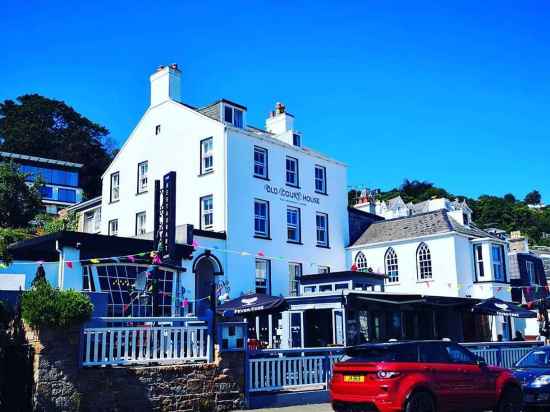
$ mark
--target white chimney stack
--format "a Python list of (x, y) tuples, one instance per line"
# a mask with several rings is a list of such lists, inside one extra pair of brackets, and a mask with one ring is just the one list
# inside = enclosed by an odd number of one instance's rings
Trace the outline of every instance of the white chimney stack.
[(150, 76), (151, 94), (151, 100), (150, 107), (155, 106), (167, 100), (181, 101), (181, 72), (176, 64), (172, 64), (168, 66), (160, 66), (154, 74)]
[(275, 108), (275, 110), (271, 112), (269, 117), (266, 121), (266, 130), (272, 133), (277, 135), (285, 133), (289, 131), (293, 131), (294, 127), (294, 116), (286, 112), (285, 105), (277, 101)]

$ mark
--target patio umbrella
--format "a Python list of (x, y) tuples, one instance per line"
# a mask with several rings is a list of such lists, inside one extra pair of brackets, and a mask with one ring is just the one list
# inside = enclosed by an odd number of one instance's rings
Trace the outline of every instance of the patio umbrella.
[(508, 302), (495, 298), (489, 298), (475, 305), (471, 311), (487, 315), (521, 318), (534, 318), (537, 316), (535, 312), (522, 308), (514, 303)]
[(225, 317), (230, 317), (234, 315), (241, 315), (254, 313), (278, 308), (285, 303), (285, 299), (282, 297), (273, 296), (262, 294), (249, 294), (225, 302), (216, 308), (217, 313)]

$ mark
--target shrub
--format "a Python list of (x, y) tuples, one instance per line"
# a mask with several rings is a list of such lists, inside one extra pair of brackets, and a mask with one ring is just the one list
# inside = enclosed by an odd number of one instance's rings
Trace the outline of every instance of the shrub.
[(32, 327), (38, 329), (45, 327), (56, 328), (67, 328), (81, 324), (90, 318), (93, 310), (93, 306), (88, 296), (73, 290), (69, 290), (61, 291), (52, 287), (47, 281), (40, 281), (32, 289), (24, 293), (21, 300), (21, 310), (22, 318)]

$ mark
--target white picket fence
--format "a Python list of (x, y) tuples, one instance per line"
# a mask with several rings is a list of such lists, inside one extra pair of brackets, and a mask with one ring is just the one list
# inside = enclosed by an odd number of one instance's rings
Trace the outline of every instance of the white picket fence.
[(83, 329), (84, 337), (84, 345), (83, 366), (94, 366), (163, 363), (175, 363), (195, 361), (210, 361), (210, 335), (208, 331), (208, 326), (133, 326), (131, 327), (113, 327), (87, 328)]
[(324, 389), (330, 380), (333, 364), (342, 356), (338, 350), (322, 348), (324, 349), (278, 350), (268, 350), (262, 351), (262, 358), (249, 358), (248, 363), (248, 392), (279, 391), (283, 389), (317, 387)]

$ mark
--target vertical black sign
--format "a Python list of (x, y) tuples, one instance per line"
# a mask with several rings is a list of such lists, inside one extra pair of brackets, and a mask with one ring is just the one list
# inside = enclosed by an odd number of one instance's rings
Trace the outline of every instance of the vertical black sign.
[(176, 214), (176, 172), (172, 171), (167, 174), (163, 177), (163, 184), (162, 189), (158, 180), (155, 181), (154, 206), (155, 211), (154, 222), (154, 242), (156, 250), (160, 252), (164, 258), (163, 260), (174, 261), (176, 254), (176, 241), (175, 236)]

